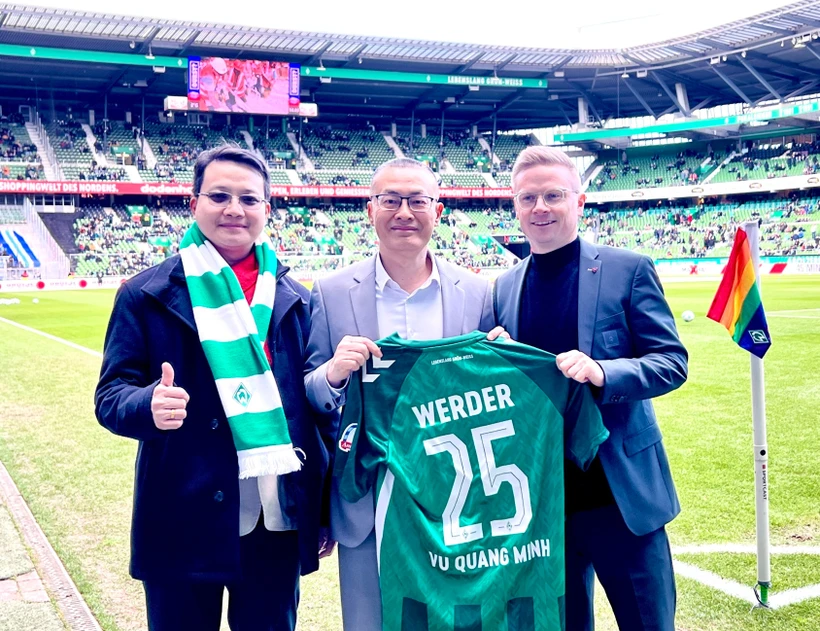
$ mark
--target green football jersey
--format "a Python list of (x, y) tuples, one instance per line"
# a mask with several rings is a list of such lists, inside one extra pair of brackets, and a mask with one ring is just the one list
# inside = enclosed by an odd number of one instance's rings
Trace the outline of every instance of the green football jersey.
[(487, 341), (484, 332), (436, 341), (412, 342), (393, 335), (377, 342), (383, 353), (350, 378), (334, 468), (341, 494), (348, 501), (357, 501), (373, 486), (376, 491), (376, 532), (384, 631), (556, 631), (562, 628), (559, 600), (564, 596), (564, 458), (569, 458), (584, 470), (596, 455), (598, 446), (609, 436), (588, 386), (563, 377), (552, 354), (515, 342)]

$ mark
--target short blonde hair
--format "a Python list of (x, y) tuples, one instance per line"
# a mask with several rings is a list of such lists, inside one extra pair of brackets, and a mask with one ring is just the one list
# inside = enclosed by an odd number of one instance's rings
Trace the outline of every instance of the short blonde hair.
[(577, 179), (578, 187), (576, 192), (582, 192), (582, 185), (580, 175), (575, 165), (569, 157), (562, 150), (551, 147), (537, 145), (525, 148), (516, 158), (512, 171), (511, 183), (514, 189), (517, 176), (522, 172), (532, 167), (539, 166), (562, 166), (569, 170)]

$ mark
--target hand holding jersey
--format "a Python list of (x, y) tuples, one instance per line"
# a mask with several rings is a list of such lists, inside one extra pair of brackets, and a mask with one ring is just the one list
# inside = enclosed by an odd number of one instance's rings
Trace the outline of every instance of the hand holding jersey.
[(341, 494), (350, 502), (376, 490), (376, 536), (382, 598), (383, 630), (453, 628), (453, 620), (472, 621), (476, 628), (556, 631), (561, 628), (560, 602), (564, 594), (563, 463), (565, 456), (584, 469), (608, 435), (588, 387), (563, 377), (551, 355), (521, 344), (491, 342), (480, 332), (437, 341), (409, 342), (394, 335), (378, 342), (384, 354), (379, 362), (351, 375), (334, 468)]
[(352, 372), (360, 369), (371, 356), (382, 357), (381, 352), (377, 345), (370, 339), (362, 336), (345, 335), (342, 339), (336, 349), (333, 356), (328, 365), (327, 374), (328, 383), (334, 388), (339, 388), (346, 383)]
[(596, 387), (603, 388), (605, 381), (605, 376), (600, 364), (585, 354), (577, 350), (574, 350), (556, 355), (556, 365), (565, 377), (572, 379), (581, 383), (590, 383)]

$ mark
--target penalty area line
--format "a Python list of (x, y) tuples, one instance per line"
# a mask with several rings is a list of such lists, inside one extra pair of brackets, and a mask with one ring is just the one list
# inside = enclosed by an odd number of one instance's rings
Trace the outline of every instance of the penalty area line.
[(70, 341), (13, 321), (0, 317), (0, 322), (20, 329), (59, 343), (84, 353), (88, 354), (97, 358), (101, 358), (104, 356), (101, 352), (82, 346)]

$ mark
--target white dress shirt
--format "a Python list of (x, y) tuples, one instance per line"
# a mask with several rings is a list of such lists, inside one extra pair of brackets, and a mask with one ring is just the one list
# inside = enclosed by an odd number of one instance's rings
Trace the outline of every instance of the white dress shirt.
[[(375, 267), (377, 323), (380, 338), (397, 332), (403, 339), (420, 340), (434, 340), (443, 338), (443, 306), (439, 271), (434, 258), (428, 252), (428, 258), (432, 263), (432, 270), (426, 281), (412, 293), (405, 292), (389, 275), (385, 269), (377, 253)], [(328, 387), (337, 405), (341, 403), (349, 378), (336, 389), (328, 383)]]
[(443, 338), (443, 309), (440, 276), (434, 259), (427, 254), (432, 264), (432, 270), (428, 278), (421, 286), (411, 293), (406, 292), (389, 276), (382, 263), (379, 255), (376, 256), (376, 266), (375, 270), (377, 319), (380, 337), (385, 337), (397, 332), (402, 338), (410, 340), (434, 340)]

